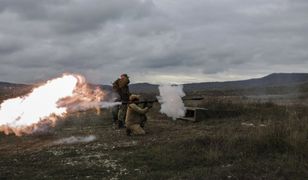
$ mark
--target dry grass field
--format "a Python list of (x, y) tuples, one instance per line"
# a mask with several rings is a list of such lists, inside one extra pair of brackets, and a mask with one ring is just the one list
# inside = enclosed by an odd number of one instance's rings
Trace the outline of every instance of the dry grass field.
[[(126, 136), (124, 129), (115, 129), (112, 125), (111, 114), (110, 110), (104, 110), (99, 116), (93, 111), (83, 112), (72, 114), (60, 121), (56, 127), (51, 129), (48, 133), (17, 137), (13, 135), (0, 134), (0, 179), (251, 179), (308, 179), (308, 112), (305, 103), (307, 99), (293, 99), (291, 103), (278, 103), (273, 100), (267, 101), (259, 101), (250, 97), (226, 96), (218, 93), (214, 96), (204, 95), (205, 99), (201, 101), (195, 101), (186, 102), (186, 106), (196, 106), (216, 110), (229, 110), (238, 112), (237, 116), (230, 117), (226, 116), (208, 118), (196, 123), (188, 122), (179, 120), (175, 121), (159, 113), (159, 105), (155, 104), (149, 115), (148, 121), (145, 128), (147, 133), (145, 136)], [(91, 135), (97, 137), (93, 141), (68, 144), (59, 142), (62, 138), (77, 137), (87, 137)]]

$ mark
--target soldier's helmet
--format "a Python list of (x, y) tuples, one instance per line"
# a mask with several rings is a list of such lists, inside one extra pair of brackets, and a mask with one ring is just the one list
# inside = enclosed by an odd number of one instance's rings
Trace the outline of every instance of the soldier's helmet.
[(125, 77), (128, 78), (130, 77), (126, 74), (121, 74), (120, 78), (121, 77)]
[(140, 95), (132, 94), (129, 98), (130, 101), (138, 101), (140, 99)]

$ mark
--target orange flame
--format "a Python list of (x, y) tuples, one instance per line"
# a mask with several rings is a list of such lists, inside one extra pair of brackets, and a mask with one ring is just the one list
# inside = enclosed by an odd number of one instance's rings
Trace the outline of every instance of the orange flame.
[(96, 107), (94, 108), (100, 109), (100, 104), (106, 94), (98, 88), (93, 91), (87, 84), (83, 76), (74, 74), (64, 74), (63, 76), (58, 78), (47, 81), (45, 84), (34, 89), (28, 95), (7, 100), (0, 105), (0, 132), (2, 131), (6, 134), (15, 133), (15, 135), (20, 136), (24, 134), (30, 134), (38, 130), (43, 125), (49, 125), (54, 126), (59, 117), (65, 116), (68, 112)]

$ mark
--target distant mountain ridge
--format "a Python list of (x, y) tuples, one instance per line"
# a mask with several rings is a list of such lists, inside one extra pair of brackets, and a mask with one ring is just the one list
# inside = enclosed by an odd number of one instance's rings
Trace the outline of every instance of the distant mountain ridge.
[[(274, 73), (267, 76), (260, 78), (256, 78), (252, 79), (235, 81), (217, 82), (210, 82), (194, 83), (184, 84), (184, 91), (187, 92), (197, 91), (214, 90), (224, 90), (241, 89), (256, 88), (271, 87), (290, 86), (294, 86), (302, 84), (308, 83), (308, 73)], [(158, 85), (154, 84), (144, 83), (138, 83), (134, 84), (131, 84), (130, 87), (131, 92), (136, 93), (145, 93), (143, 92), (152, 93), (158, 93)], [(0, 91), (6, 90), (7, 91), (13, 88), (26, 87), (30, 85), (22, 84), (16, 84), (5, 82), (0, 82)], [(110, 85), (99, 85), (105, 90), (110, 91), (113, 89)]]
[(29, 87), (29, 85), (21, 84), (17, 84), (6, 82), (0, 82), (0, 91), (8, 91), (12, 89), (21, 88)]
[[(252, 79), (235, 81), (217, 82), (209, 82), (197, 83), (183, 84), (185, 92), (197, 91), (212, 90), (227, 90), (238, 89), (255, 88), (270, 87), (289, 86), (293, 86), (301, 84), (308, 83), (308, 73), (274, 73), (267, 76), (260, 78), (256, 78)], [(158, 92), (158, 85), (151, 84), (145, 83), (140, 83), (136, 84), (129, 85), (132, 92)]]
[(195, 83), (187, 84), (184, 85), (184, 90), (187, 91), (210, 90), (229, 90), (234, 89), (255, 88), (265, 87), (286, 86), (290, 86), (299, 84), (304, 83), (308, 83), (308, 73), (274, 73), (267, 76), (261, 78), (257, 78), (245, 80), (236, 81), (216, 82)]

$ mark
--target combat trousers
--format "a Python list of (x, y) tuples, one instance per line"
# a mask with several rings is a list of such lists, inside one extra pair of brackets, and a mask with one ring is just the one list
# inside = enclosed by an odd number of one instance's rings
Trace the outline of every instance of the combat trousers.
[(120, 105), (118, 114), (119, 128), (121, 128), (125, 126), (125, 121), (127, 109), (128, 108), (127, 104), (124, 104)]
[(130, 132), (134, 135), (144, 135), (145, 133), (144, 129), (142, 128), (141, 127), (139, 124), (134, 124), (132, 125), (131, 125), (128, 127), (127, 128), (132, 131)]
[(112, 107), (112, 116), (113, 122), (114, 124), (118, 123), (118, 117), (119, 109), (119, 105)]

